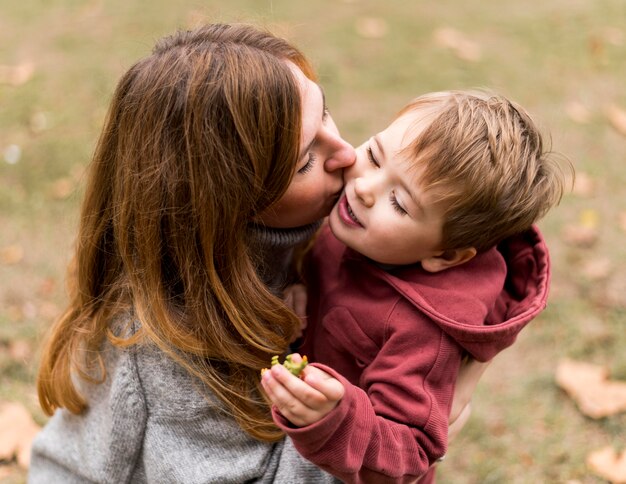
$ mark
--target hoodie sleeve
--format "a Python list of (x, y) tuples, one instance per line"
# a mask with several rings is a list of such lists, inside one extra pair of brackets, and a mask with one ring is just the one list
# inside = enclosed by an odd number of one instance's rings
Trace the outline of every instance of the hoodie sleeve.
[[(427, 471), (434, 461), (445, 455), (447, 447), (448, 418), (454, 386), (461, 358), (460, 352), (437, 326), (407, 305), (398, 304), (388, 321), (386, 342), (363, 373), (357, 387), (334, 370), (322, 365), (316, 365), (342, 382), (346, 391), (339, 405), (319, 422), (305, 427), (295, 428), (274, 408), (274, 416), (277, 423), (292, 439), (299, 452), (315, 464), (346, 482), (414, 482)], [(415, 324), (420, 324), (420, 332), (415, 332)], [(343, 315), (349, 317), (344, 308)]]

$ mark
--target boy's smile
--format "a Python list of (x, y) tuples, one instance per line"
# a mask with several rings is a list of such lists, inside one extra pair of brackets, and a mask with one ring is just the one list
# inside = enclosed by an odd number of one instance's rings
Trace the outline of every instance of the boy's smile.
[(354, 213), (344, 193), (338, 202), (338, 206), (339, 216), (343, 222), (349, 225), (354, 225), (359, 227), (363, 227), (363, 226), (358, 219)]

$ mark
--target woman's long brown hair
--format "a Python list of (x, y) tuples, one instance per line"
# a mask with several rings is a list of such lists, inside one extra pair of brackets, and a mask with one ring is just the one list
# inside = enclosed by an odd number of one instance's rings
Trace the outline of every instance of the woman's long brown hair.
[[(203, 382), (218, 397), (244, 430), (259, 439), (270, 441), (280, 438), (260, 389), (260, 371), (274, 355), (284, 352), (299, 321), (292, 312), (262, 284), (257, 272), (246, 229), (255, 215), (279, 199), (290, 183), (298, 153), (301, 125), (301, 107), (298, 86), (285, 60), (293, 61), (309, 78), (314, 75), (305, 57), (287, 42), (251, 26), (217, 24), (163, 38), (150, 56), (133, 65), (118, 83), (93, 159), (83, 206), (75, 256), (69, 275), (71, 303), (55, 324), (44, 348), (37, 384), (41, 405), (49, 415), (59, 406), (80, 414), (87, 404), (72, 380), (74, 374), (97, 384), (107, 378), (99, 351), (105, 338), (121, 348), (151, 340)], [(139, 321), (139, 331), (133, 334), (111, 330), (114, 318)]]

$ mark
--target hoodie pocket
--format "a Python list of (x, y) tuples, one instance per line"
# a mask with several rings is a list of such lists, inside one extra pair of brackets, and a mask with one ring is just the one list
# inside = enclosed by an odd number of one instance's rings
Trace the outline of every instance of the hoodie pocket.
[(369, 365), (375, 357), (379, 350), (378, 346), (363, 330), (359, 323), (348, 309), (344, 307), (335, 307), (326, 314), (322, 321), (322, 325), (328, 345), (324, 348), (318, 348), (317, 353), (323, 356), (321, 360), (352, 381), (358, 378), (365, 367)]

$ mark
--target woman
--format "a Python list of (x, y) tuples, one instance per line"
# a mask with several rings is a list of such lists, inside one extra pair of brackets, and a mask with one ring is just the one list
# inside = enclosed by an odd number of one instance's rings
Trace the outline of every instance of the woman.
[(43, 353), (37, 385), (43, 410), (55, 414), (34, 443), (29, 482), (331, 482), (333, 478), (301, 458), (273, 423), (260, 386), (260, 371), (274, 355), (284, 353), (300, 329), (299, 319), (281, 300), (283, 288), (291, 282), (292, 249), (310, 238), (342, 190), (342, 169), (354, 162), (354, 149), (342, 139), (324, 104), (323, 96), (306, 57), (282, 39), (251, 27), (239, 25), (209, 25), (194, 31), (177, 33), (158, 42), (152, 54), (131, 67), (118, 84), (93, 160), (83, 208), (71, 281), (73, 288), (68, 309), (55, 325)]

